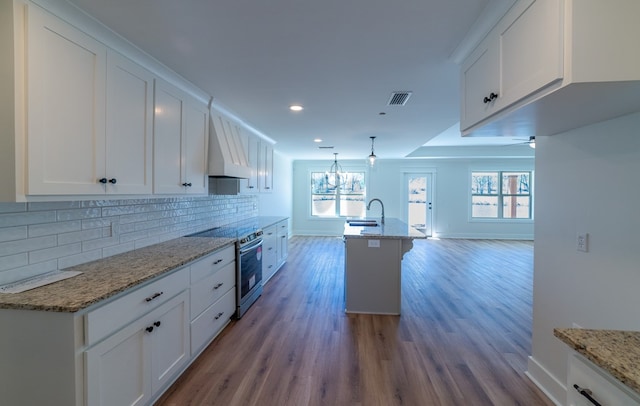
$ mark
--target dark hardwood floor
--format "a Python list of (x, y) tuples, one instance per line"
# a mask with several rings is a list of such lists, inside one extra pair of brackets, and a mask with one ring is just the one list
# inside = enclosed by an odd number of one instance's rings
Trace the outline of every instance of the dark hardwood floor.
[(263, 295), (241, 320), (232, 322), (156, 404), (167, 406), (202, 405), (244, 406), (251, 405), (360, 405), (364, 406), (417, 405), (553, 405), (524, 375), (531, 344), (533, 246), (532, 242), (472, 240), (414, 240), (414, 249), (405, 255), (403, 263), (401, 316), (348, 315), (343, 312), (343, 241), (334, 237), (295, 237), (290, 240), (289, 260), (265, 287)]

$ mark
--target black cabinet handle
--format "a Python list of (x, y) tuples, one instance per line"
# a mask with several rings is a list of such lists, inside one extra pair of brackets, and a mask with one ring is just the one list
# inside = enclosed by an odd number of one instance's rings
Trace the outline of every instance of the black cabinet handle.
[(162, 324), (161, 323), (160, 321), (157, 321), (153, 323), (154, 325), (154, 326), (158, 327)]
[(116, 178), (110, 178), (108, 182), (115, 185), (117, 182)]
[(485, 104), (491, 102), (497, 98), (498, 96), (498, 94), (491, 92), (489, 96), (484, 98), (483, 100)]
[(186, 182), (182, 184), (182, 186), (187, 187), (191, 187), (192, 185), (192, 183), (188, 182)]
[(223, 287), (223, 283), (222, 282), (217, 284), (212, 288), (215, 290), (219, 289), (222, 285)]
[(145, 298), (145, 301), (148, 302), (149, 302), (155, 299), (163, 294), (162, 290), (161, 292), (157, 292), (152, 295), (152, 296)]
[(576, 384), (572, 385), (576, 390), (577, 391), (594, 405), (597, 406), (602, 406), (599, 402), (592, 397), (592, 391), (587, 388), (582, 388)]
[(213, 265), (216, 265), (223, 261), (223, 259), (219, 259), (215, 261), (214, 260)]
[(224, 313), (225, 312), (221, 312), (217, 314), (214, 318), (216, 320), (218, 320)]
[(107, 178), (100, 178), (98, 181), (99, 183), (106, 184), (107, 182)]
[(154, 328), (153, 326), (150, 326), (145, 329), (145, 330), (150, 333), (152, 332)]

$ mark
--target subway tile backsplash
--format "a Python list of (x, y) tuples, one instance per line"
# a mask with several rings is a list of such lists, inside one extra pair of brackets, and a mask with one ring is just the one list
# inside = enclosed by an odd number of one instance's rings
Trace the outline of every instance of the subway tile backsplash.
[(224, 225), (258, 215), (258, 198), (254, 195), (236, 195), (232, 196), (214, 195), (213, 196), (111, 200), (18, 203), (0, 203), (0, 285), (56, 269), (61, 269), (161, 242), (210, 228)]

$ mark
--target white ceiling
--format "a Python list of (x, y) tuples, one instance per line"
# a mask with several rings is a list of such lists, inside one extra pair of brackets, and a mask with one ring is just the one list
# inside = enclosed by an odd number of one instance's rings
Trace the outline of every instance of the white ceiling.
[[(214, 97), (215, 101), (276, 142), (275, 149), (294, 159), (331, 159), (336, 151), (341, 159), (363, 158), (370, 153), (371, 136), (376, 136), (375, 151), (380, 158), (397, 158), (406, 156), (440, 133), (436, 145), (460, 143), (456, 126), (459, 119), (459, 67), (453, 57), (461, 44), (473, 44), (469, 38), (483, 36), (481, 20), (491, 20), (491, 10), (498, 14), (514, 0), (272, 0), (268, 1), (232, 0), (70, 0), (75, 4), (136, 45)], [(413, 91), (405, 106), (387, 106), (393, 91)], [(304, 112), (290, 113), (288, 106), (294, 103), (304, 104)], [(321, 138), (324, 146), (335, 146), (334, 150), (319, 150), (313, 138)]]

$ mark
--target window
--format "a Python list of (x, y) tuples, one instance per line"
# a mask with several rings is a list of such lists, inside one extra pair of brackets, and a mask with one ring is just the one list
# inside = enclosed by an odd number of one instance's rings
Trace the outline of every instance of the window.
[(471, 197), (471, 218), (517, 219), (532, 219), (531, 172), (505, 171), (488, 171), (486, 172), (472, 172)]
[(311, 212), (312, 216), (325, 217), (335, 217), (342, 216), (359, 217), (365, 215), (365, 172), (343, 172), (338, 174), (325, 172), (311, 172), (311, 199), (312, 207)]

